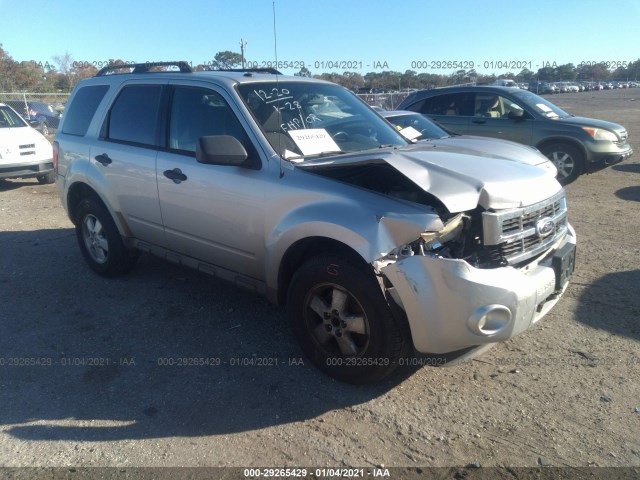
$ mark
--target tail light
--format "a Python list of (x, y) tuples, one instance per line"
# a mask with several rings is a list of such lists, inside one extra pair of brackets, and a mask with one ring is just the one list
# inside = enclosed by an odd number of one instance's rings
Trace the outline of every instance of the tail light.
[(53, 161), (54, 171), (57, 175), (58, 173), (58, 160), (59, 146), (57, 141), (54, 141), (52, 146), (53, 148)]

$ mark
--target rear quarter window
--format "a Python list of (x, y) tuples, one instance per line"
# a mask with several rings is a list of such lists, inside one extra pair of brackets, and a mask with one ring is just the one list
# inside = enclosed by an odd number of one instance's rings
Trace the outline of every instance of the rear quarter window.
[(98, 85), (94, 86), (88, 86), (80, 88), (74, 97), (73, 101), (64, 114), (64, 120), (62, 132), (66, 134), (81, 136), (85, 135), (96, 110), (109, 88), (107, 85)]

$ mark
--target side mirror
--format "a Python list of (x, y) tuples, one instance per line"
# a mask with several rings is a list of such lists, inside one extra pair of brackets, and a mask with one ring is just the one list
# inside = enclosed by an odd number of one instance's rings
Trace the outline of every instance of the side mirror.
[(34, 128), (39, 128), (40, 124), (37, 120), (29, 120), (28, 122), (31, 127)]
[(248, 157), (247, 151), (241, 143), (234, 137), (227, 135), (218, 135), (214, 136), (205, 136), (199, 138), (196, 146), (196, 159), (199, 163), (221, 165), (238, 166), (245, 162)]
[(524, 111), (522, 110), (511, 110), (508, 115), (508, 118), (514, 120), (520, 120), (522, 119), (524, 115)]

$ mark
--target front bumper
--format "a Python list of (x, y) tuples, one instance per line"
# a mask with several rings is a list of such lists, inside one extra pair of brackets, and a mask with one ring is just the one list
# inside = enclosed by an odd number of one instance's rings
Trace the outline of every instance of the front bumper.
[(585, 168), (587, 172), (594, 172), (618, 163), (630, 157), (633, 153), (633, 149), (627, 143), (625, 145), (619, 148), (617, 146), (615, 151), (611, 151), (611, 149), (591, 150), (589, 153), (589, 160), (586, 165)]
[(477, 346), (492, 344), (507, 340), (533, 326), (554, 306), (568, 285), (559, 282), (554, 263), (554, 253), (575, 247), (575, 231), (569, 226), (567, 235), (544, 256), (520, 269), (508, 266), (491, 269), (476, 269), (463, 260), (442, 258), (433, 256), (410, 256), (380, 269), (393, 286), (388, 291), (407, 315), (415, 349), (421, 353), (443, 354)]
[(591, 140), (585, 143), (586, 151), (586, 161), (585, 170), (588, 172), (594, 172), (623, 161), (633, 155), (633, 150), (628, 143), (617, 143)]
[(0, 179), (5, 178), (28, 178), (47, 174), (53, 171), (53, 159), (48, 160), (35, 163), (0, 164)]

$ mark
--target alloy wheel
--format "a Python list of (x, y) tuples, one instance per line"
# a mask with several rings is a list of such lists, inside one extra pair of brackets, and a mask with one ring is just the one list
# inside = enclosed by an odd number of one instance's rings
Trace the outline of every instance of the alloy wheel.
[(556, 151), (551, 153), (549, 157), (558, 170), (558, 178), (563, 179), (568, 177), (572, 174), (575, 167), (575, 162), (573, 158), (568, 153), (560, 151)]
[(367, 349), (369, 338), (369, 324), (366, 314), (355, 296), (341, 286), (329, 283), (319, 285), (310, 291), (305, 302), (305, 324), (312, 338), (324, 353), (329, 356), (358, 356)]
[(101, 264), (105, 263), (107, 261), (109, 250), (108, 242), (102, 225), (100, 221), (96, 216), (89, 214), (84, 217), (82, 231), (85, 244), (89, 253), (94, 261)]

